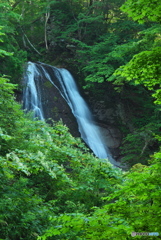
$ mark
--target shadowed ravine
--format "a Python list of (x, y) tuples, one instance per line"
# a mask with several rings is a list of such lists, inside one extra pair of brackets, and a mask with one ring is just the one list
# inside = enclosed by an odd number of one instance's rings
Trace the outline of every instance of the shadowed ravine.
[(47, 79), (50, 83), (56, 87), (69, 106), (71, 110), (77, 121), (79, 130), (81, 137), (97, 157), (103, 159), (108, 159), (113, 165), (118, 166), (119, 164), (112, 157), (107, 146), (106, 147), (105, 141), (101, 133), (99, 126), (95, 124), (95, 123), (89, 108), (85, 101), (80, 94), (76, 84), (72, 76), (68, 70), (62, 68), (58, 68), (48, 65), (41, 63), (36, 63), (28, 62), (26, 70), (24, 74), (24, 80), (25, 84), (23, 96), (23, 107), (28, 111), (34, 111), (34, 117), (44, 121), (45, 118), (43, 106), (41, 101), (42, 97), (42, 90), (43, 92), (42, 85), (43, 79)]

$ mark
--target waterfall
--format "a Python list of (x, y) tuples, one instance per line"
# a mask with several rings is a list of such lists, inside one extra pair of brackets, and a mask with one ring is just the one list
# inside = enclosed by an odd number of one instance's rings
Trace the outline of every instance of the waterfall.
[(39, 82), (39, 72), (37, 69), (35, 64), (29, 62), (26, 69), (24, 76), (25, 88), (24, 86), (23, 97), (23, 107), (25, 110), (32, 111), (33, 113), (34, 118), (37, 118), (41, 120), (44, 120), (44, 116), (43, 111), (41, 100), (41, 96), (40, 92), (41, 92), (40, 86), (38, 80)]
[(109, 159), (111, 163), (115, 164), (115, 160), (112, 158), (110, 153), (101, 134), (100, 129), (95, 123), (90, 110), (87, 104), (80, 94), (77, 86), (72, 76), (68, 70), (62, 68), (58, 68), (48, 65), (41, 63), (36, 63), (28, 62), (26, 72), (24, 78), (25, 85), (23, 99), (24, 105), (24, 109), (28, 110), (32, 110), (34, 112), (34, 116), (41, 120), (45, 119), (44, 118), (43, 110), (41, 100), (41, 83), (44, 77), (46, 79), (57, 88), (64, 99), (65, 99), (77, 121), (79, 130), (81, 137), (97, 157), (103, 159)]

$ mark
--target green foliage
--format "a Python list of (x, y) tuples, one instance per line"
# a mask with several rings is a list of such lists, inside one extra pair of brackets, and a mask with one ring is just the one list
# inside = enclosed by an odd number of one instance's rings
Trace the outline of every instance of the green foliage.
[(161, 7), (160, 5), (160, 1), (150, 0), (151, 1), (138, 0), (134, 1), (132, 0), (128, 0), (122, 5), (121, 10), (129, 14), (128, 15), (128, 16), (133, 18), (134, 21), (138, 21), (139, 23), (143, 23), (146, 21), (160, 22), (161, 21), (160, 16)]
[(5, 78), (1, 78), (0, 92), (1, 110), (1, 120), (0, 142), (1, 146), (0, 165), (1, 165), (0, 176), (1, 195), (0, 202), (0, 234), (3, 239), (34, 239), (43, 234), (48, 227), (52, 226), (51, 219), (63, 213), (78, 212), (87, 213), (91, 212), (91, 207), (96, 206), (102, 206), (103, 202), (100, 198), (112, 192), (116, 185), (122, 181), (122, 172), (114, 168), (107, 160), (105, 161), (96, 158), (90, 154), (80, 139), (73, 138), (68, 131), (67, 127), (63, 126), (61, 122), (57, 123), (53, 123), (52, 127), (41, 121), (33, 121), (24, 115), (19, 106), (14, 100), (12, 95), (15, 86), (7, 81)]
[(0, 1), (0, 6), (2, 6), (0, 10), (1, 17), (0, 22), (0, 27), (1, 25), (0, 32), (1, 30), (0, 37), (1, 46), (0, 55), (1, 60), (0, 73), (4, 73), (10, 76), (12, 75), (12, 82), (18, 82), (19, 74), (20, 72), (22, 75), (22, 65), (26, 59), (26, 52), (21, 49), (17, 41), (16, 36), (17, 35), (16, 26), (19, 22), (21, 16), (13, 12), (11, 6), (7, 3), (3, 1)]
[[(2, 49), (0, 49), (0, 56), (1, 58), (7, 56), (11, 56), (14, 54), (9, 52), (8, 52)], [(0, 29), (0, 33), (1, 39), (0, 37), (0, 42), (4, 42), (3, 38), (2, 40), (3, 37), (1, 36), (5, 36), (5, 34), (1, 32), (3, 28), (1, 25)]]
[[(117, 185), (114, 192), (109, 196), (105, 198), (106, 204), (101, 208), (93, 208), (94, 212), (89, 215), (81, 214), (66, 214), (62, 215), (58, 218), (52, 218), (52, 222), (54, 226), (50, 227), (43, 236), (38, 238), (39, 240), (54, 239), (56, 235), (58, 239), (103, 239), (123, 239), (131, 240), (131, 232), (160, 232), (160, 200), (160, 166), (161, 154), (157, 153), (153, 156), (150, 167), (138, 164), (133, 167), (130, 172), (124, 174), (124, 180), (122, 185)], [(152, 239), (152, 236), (147, 238)]]
[(153, 96), (158, 99), (157, 100), (157, 104), (161, 103), (160, 94), (160, 85), (161, 81), (160, 76), (160, 52), (161, 48), (160, 47), (156, 47), (150, 51), (144, 51), (134, 56), (132, 60), (125, 66), (121, 68), (116, 71), (116, 74), (121, 75), (121, 76), (126, 78), (127, 82), (132, 80), (135, 85), (139, 84), (143, 84), (145, 86), (150, 90), (153, 90), (154, 92), (152, 96)]
[(86, 87), (94, 86), (93, 82), (98, 82), (100, 83), (109, 79), (116, 68), (125, 61), (124, 56), (122, 56), (121, 62), (115, 55), (113, 58), (113, 52), (117, 46), (121, 43), (127, 42), (127, 39), (133, 39), (137, 33), (138, 29), (143, 29), (139, 25), (128, 20), (126, 16), (121, 15), (119, 8), (121, 1), (90, 1), (90, 4), (86, 1), (53, 1), (50, 6), (50, 20), (48, 24), (48, 35), (51, 58), (53, 59), (53, 54), (58, 55), (56, 60), (64, 63), (70, 68), (74, 65), (72, 70), (81, 74), (87, 79), (85, 83)]
[[(76, 50), (76, 56), (75, 61), (79, 62), (79, 68), (81, 68), (80, 73), (85, 76), (85, 88), (91, 88), (96, 83), (100, 83), (108, 81), (112, 81), (116, 78), (113, 74), (116, 69), (121, 65), (126, 63), (132, 58), (134, 54), (138, 53), (142, 49), (148, 49), (148, 44), (146, 47), (146, 43), (150, 44), (149, 39), (145, 41), (145, 39), (141, 41), (142, 35), (139, 35), (137, 31), (144, 29), (145, 27), (141, 27), (137, 24), (133, 24), (124, 17), (124, 18), (120, 16), (115, 23), (105, 23), (109, 31), (102, 29), (102, 33), (98, 33), (98, 35), (94, 37), (94, 42), (92, 38), (92, 43), (86, 41), (87, 39), (85, 36), (85, 40), (81, 39), (81, 40), (72, 39), (71, 42), (76, 47), (75, 52)], [(115, 27), (119, 24), (119, 28)], [(129, 30), (127, 35), (127, 29)], [(90, 32), (89, 36), (92, 36)], [(98, 22), (95, 23), (98, 25)], [(130, 42), (127, 41), (130, 39)]]
[[(145, 45), (146, 44), (147, 49), (140, 49), (139, 53), (133, 56), (133, 57), (126, 65), (121, 67), (116, 71), (114, 75), (119, 75), (124, 78), (118, 78), (115, 83), (118, 84), (125, 80), (135, 85), (142, 84), (146, 87), (151, 91), (154, 91), (152, 96), (157, 99), (155, 103), (160, 104), (160, 68), (159, 64), (160, 58), (159, 54), (160, 54), (160, 24), (155, 24), (150, 28), (141, 32), (142, 38), (141, 42)], [(133, 3), (133, 2), (129, 0), (121, 7), (122, 10), (128, 13), (128, 15), (133, 17), (134, 20), (143, 19), (141, 20), (145, 22), (149, 19), (160, 22), (157, 16), (157, 11), (160, 11), (156, 3), (150, 2), (150, 5), (142, 1)], [(151, 19), (152, 14), (155, 19)], [(154, 11), (151, 10), (154, 6)], [(137, 14), (137, 18), (135, 18)]]
[[(123, 97), (129, 102), (133, 101), (133, 105), (127, 104), (133, 108), (133, 113), (134, 111), (136, 116), (130, 119), (133, 126), (133, 131), (124, 138), (124, 141), (122, 153), (126, 155), (123, 158), (123, 160), (128, 161), (130, 165), (137, 162), (141, 162), (144, 164), (146, 163), (149, 155), (158, 150), (159, 143), (155, 139), (155, 134), (159, 131), (160, 127), (159, 118), (160, 120), (160, 105), (161, 101), (160, 94), (160, 68), (159, 64), (160, 60), (160, 24), (152, 24), (151, 27), (145, 30), (138, 33), (139, 41), (133, 43), (133, 48), (130, 42), (131, 49), (135, 49), (135, 50), (128, 61), (125, 66), (121, 66), (113, 73), (114, 84), (116, 85), (116, 89), (123, 93), (121, 95), (128, 94)], [(141, 15), (142, 14), (138, 15), (138, 9), (144, 11), (146, 6), (149, 7), (146, 2), (135, 3), (131, 7), (132, 1), (128, 1), (120, 8), (126, 11), (130, 5), (132, 10), (129, 10), (128, 15), (133, 17), (137, 13), (138, 18), (143, 19)], [(143, 91), (141, 97), (146, 102), (145, 103), (138, 101), (141, 87), (145, 89), (149, 96), (146, 101), (144, 98)], [(126, 85), (130, 90), (130, 95), (126, 91)], [(137, 106), (138, 111), (136, 113), (135, 105)], [(142, 8), (142, 4), (144, 4), (145, 8)], [(145, 15), (144, 23), (147, 19)], [(137, 96), (135, 94), (137, 88)], [(150, 100), (151, 103), (146, 104)], [(134, 94), (133, 89), (136, 89)], [(151, 102), (151, 96), (153, 97)], [(157, 104), (158, 106), (153, 105)]]
[(123, 144), (121, 148), (122, 148), (122, 152), (123, 156), (122, 161), (125, 161), (130, 167), (137, 163), (148, 164), (148, 160), (150, 155), (153, 154), (154, 149), (157, 150), (158, 150), (159, 144), (156, 138), (156, 135), (159, 130), (161, 126), (160, 122), (159, 121), (157, 122), (148, 124), (141, 128), (139, 128), (132, 133), (128, 134), (124, 139), (122, 144)]
[(9, 80), (3, 77), (0, 77), (0, 117), (1, 118), (0, 127), (3, 131), (4, 129), (6, 133), (9, 134), (15, 130), (17, 123), (17, 117), (21, 119), (22, 114), (20, 110), (20, 106), (14, 101), (13, 92), (14, 88), (15, 90), (16, 85), (14, 85), (8, 82)]
[[(119, 10), (122, 1), (84, 1), (80, 0), (64, 1), (1, 1), (1, 16), (0, 25), (3, 26), (0, 35), (2, 46), (0, 53), (1, 62), (0, 93), (0, 193), (0, 239), (9, 240), (25, 239), (23, 240), (78, 239), (104, 240), (109, 239), (131, 239), (131, 232), (161, 232), (160, 225), (160, 188), (161, 154), (159, 150), (160, 136), (160, 115), (159, 106), (161, 102), (160, 79), (160, 25), (141, 26), (127, 19)], [(46, 29), (48, 43), (51, 56), (61, 53), (68, 56), (66, 63), (71, 63), (86, 76), (86, 87), (107, 81), (112, 81), (121, 92), (119, 98), (131, 109), (137, 114), (130, 119), (135, 129), (124, 138), (124, 160), (132, 165), (139, 161), (148, 165), (137, 164), (125, 173), (111, 165), (108, 161), (95, 158), (87, 149), (80, 139), (73, 138), (67, 128), (60, 122), (49, 125), (41, 121), (33, 121), (20, 110), (21, 106), (15, 102), (13, 95), (17, 85), (12, 85), (4, 74), (11, 75), (13, 83), (20, 75), (20, 67), (26, 58), (25, 48), (30, 56), (37, 60), (39, 55), (45, 52), (44, 30)], [(145, 1), (135, 2), (128, 0), (122, 8), (138, 21), (143, 21), (147, 19), (160, 22), (158, 13), (160, 10), (159, 5), (155, 9), (154, 2), (147, 6)], [(156, 107), (152, 102), (151, 94), (155, 99)], [(45, 20), (49, 20), (47, 29), (45, 25)], [(106, 88), (100, 92), (103, 96), (102, 91), (106, 94)], [(149, 13), (151, 7), (155, 11)], [(49, 13), (51, 18), (47, 19)]]

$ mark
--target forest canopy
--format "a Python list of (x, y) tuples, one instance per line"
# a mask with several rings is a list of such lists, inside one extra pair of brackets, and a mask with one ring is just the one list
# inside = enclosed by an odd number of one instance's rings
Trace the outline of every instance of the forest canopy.
[[(0, 114), (0, 240), (44, 240), (59, 239), (80, 240), (131, 239), (133, 232), (152, 233), (161, 234), (160, 222), (161, 218), (160, 194), (161, 178), (161, 152), (160, 148), (161, 134), (160, 110), (161, 102), (160, 56), (161, 46), (160, 1), (108, 0), (55, 0), (51, 1), (33, 0), (0, 0)], [(103, 97), (109, 94), (123, 105), (125, 110), (128, 114), (128, 120), (119, 118), (117, 125), (122, 132), (123, 138), (121, 148), (122, 160), (130, 167), (125, 171), (114, 167), (107, 161), (103, 161), (91, 154), (81, 139), (73, 137), (66, 126), (60, 121), (49, 124), (42, 121), (33, 121), (30, 114), (25, 114), (16, 100), (15, 94), (22, 90), (21, 80), (23, 72), (23, 67), (26, 61), (41, 61), (55, 66), (59, 65), (69, 69), (78, 79), (80, 86), (88, 90), (90, 95), (95, 97), (97, 101), (101, 99), (106, 104)], [(146, 238), (143, 236), (136, 236), (140, 239)], [(155, 237), (148, 236), (148, 240)], [(111, 92), (107, 91), (110, 86)]]

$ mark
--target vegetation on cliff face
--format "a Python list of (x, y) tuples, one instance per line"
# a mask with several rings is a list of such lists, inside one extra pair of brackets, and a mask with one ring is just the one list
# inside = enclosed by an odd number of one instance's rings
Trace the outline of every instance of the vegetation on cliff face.
[[(19, 240), (82, 239), (100, 240), (109, 239), (131, 239), (131, 232), (161, 232), (160, 221), (161, 215), (160, 204), (161, 200), (160, 189), (161, 156), (160, 147), (161, 136), (160, 109), (161, 102), (160, 73), (160, 4), (153, 1), (112, 1), (80, 0), (62, 1), (38, 0), (30, 1), (0, 0), (0, 24), (1, 28), (0, 39), (1, 43), (0, 54), (1, 65), (0, 70), (0, 190), (0, 239), (5, 240)], [(131, 129), (126, 128), (123, 146), (124, 160), (133, 166), (125, 173), (106, 162), (90, 154), (80, 139), (73, 138), (66, 127), (60, 122), (49, 125), (43, 122), (30, 120), (30, 116), (26, 116), (14, 97), (15, 88), (19, 87), (23, 64), (28, 59), (34, 61), (46, 61), (47, 63), (62, 64), (81, 76), (85, 81), (80, 80), (80, 84), (98, 94), (98, 85), (101, 96), (107, 94), (105, 85), (110, 83), (129, 113), (129, 120), (132, 125)], [(141, 240), (144, 236), (138, 236)], [(148, 239), (153, 239), (149, 235)]]
[(122, 172), (118, 169), (114, 168), (111, 164), (104, 160), (98, 159), (89, 153), (87, 149), (80, 139), (73, 138), (66, 128), (61, 122), (55, 123), (51, 126), (41, 121), (33, 121), (20, 110), (20, 105), (14, 101), (13, 90), (15, 86), (7, 81), (4, 77), (0, 77), (0, 114), (1, 118), (0, 127), (0, 142), (1, 148), (0, 163), (1, 167), (0, 174), (0, 187), (1, 191), (0, 204), (0, 231), (1, 239), (36, 239), (44, 233), (49, 227), (53, 226), (53, 218), (66, 213), (81, 213), (88, 214), (93, 211), (92, 206), (102, 207), (105, 201), (101, 198), (113, 192), (116, 185), (122, 183)]

